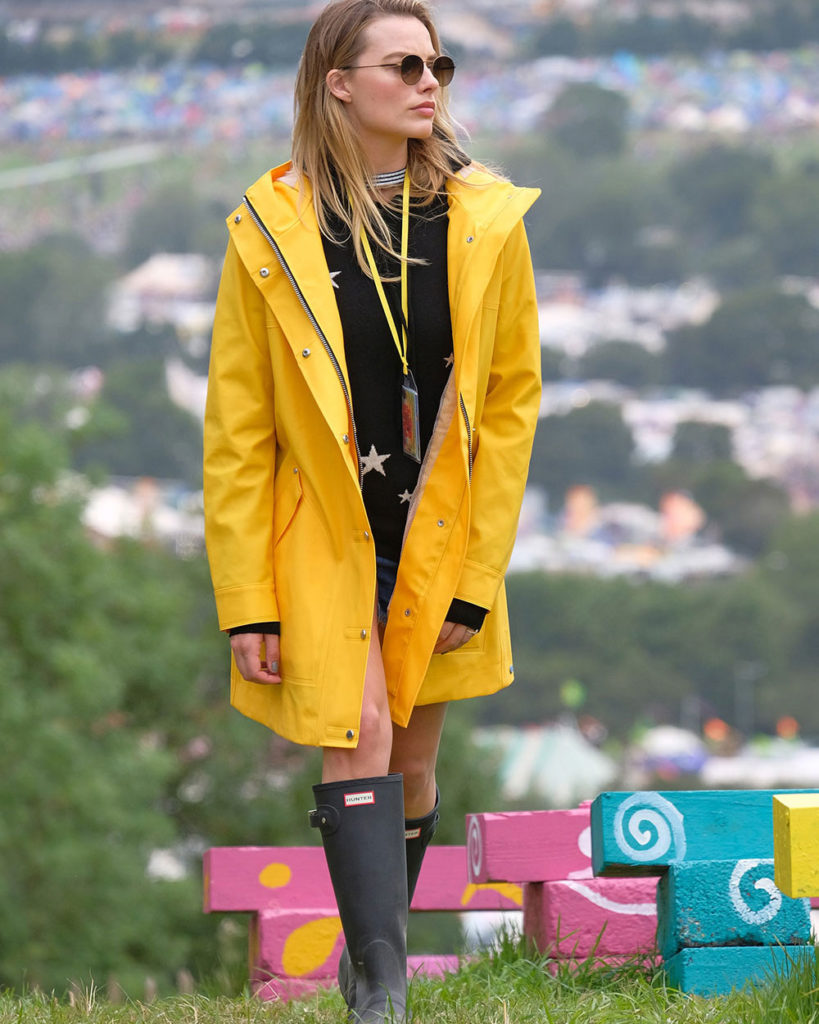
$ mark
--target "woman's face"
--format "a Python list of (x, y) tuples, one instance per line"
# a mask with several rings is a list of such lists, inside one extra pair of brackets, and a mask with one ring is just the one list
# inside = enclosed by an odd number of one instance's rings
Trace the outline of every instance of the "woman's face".
[(345, 103), (348, 115), (365, 150), (372, 156), (387, 152), (390, 148), (404, 145), (409, 138), (426, 138), (431, 135), (439, 85), (427, 66), (419, 81), (413, 85), (404, 84), (398, 67), (382, 67), (369, 65), (399, 64), (404, 56), (415, 54), (429, 62), (437, 56), (427, 28), (415, 17), (390, 15), (376, 18), (364, 30), (364, 46), (355, 61), (355, 67), (344, 71), (332, 70), (327, 77), (328, 85), (335, 96)]

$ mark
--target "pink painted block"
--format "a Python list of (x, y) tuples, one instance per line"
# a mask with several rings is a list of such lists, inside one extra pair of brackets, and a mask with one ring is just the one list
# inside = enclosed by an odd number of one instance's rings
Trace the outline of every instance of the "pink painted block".
[(321, 847), (215, 847), (206, 851), (204, 857), (204, 908), (206, 912), (222, 911), (297, 910), (307, 907), (335, 912), (335, 900)]
[(574, 809), (564, 810), (475, 814), (467, 817), (467, 850), (469, 879), (474, 882), (506, 881), (515, 882), (541, 882), (571, 878), (592, 878), (589, 806), (585, 805)]
[[(322, 849), (317, 847), (217, 847), (206, 851), (204, 859), (204, 908), (206, 912), (224, 911), (301, 910), (306, 908), (334, 915), (336, 904)], [(433, 846), (427, 852), (413, 902), (413, 911), (520, 909), (522, 905), (522, 892), (518, 886), (505, 884), (474, 884), (467, 880), (465, 848), (460, 846)]]
[[(261, 911), (253, 917), (250, 934), (250, 980), (253, 991), (262, 998), (286, 1000), (312, 992), (320, 985), (335, 984), (340, 954), (344, 941), (338, 917), (325, 915), (312, 910), (298, 911)], [(458, 969), (459, 962), (457, 956), (416, 955), (408, 958), (408, 978), (417, 974), (438, 976)]]
[(524, 887), (524, 933), (541, 952), (562, 958), (585, 959), (592, 955), (603, 957), (626, 956), (654, 952), (656, 931), (656, 877), (634, 878), (594, 878), (578, 880), (561, 880), (529, 884)]
[(250, 927), (250, 977), (255, 987), (280, 977), (295, 979), (334, 979), (337, 971), (338, 961), (344, 941), (340, 921), (334, 907), (330, 914), (320, 909), (305, 908), (301, 910), (261, 911), (254, 915)]

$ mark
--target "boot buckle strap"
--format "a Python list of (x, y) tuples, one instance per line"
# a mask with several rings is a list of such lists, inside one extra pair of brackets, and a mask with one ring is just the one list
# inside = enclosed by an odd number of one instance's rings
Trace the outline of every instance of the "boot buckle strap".
[(309, 811), (309, 826), (315, 828), (320, 828), (322, 836), (331, 835), (338, 829), (340, 822), (340, 816), (338, 811), (334, 807), (327, 805), (321, 805), (317, 808)]

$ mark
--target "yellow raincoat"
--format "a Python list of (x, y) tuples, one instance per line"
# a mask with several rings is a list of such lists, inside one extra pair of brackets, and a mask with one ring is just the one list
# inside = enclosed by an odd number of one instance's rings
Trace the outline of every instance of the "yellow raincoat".
[[(299, 744), (356, 747), (376, 588), (375, 550), (362, 497), (340, 319), (307, 184), (302, 194), (289, 164), (260, 177), (228, 220), (230, 239), (217, 300), (205, 422), (205, 506), (206, 538), (220, 627), (280, 620), (282, 685), (248, 684), (231, 664), (231, 701), (238, 710)], [(448, 270), (455, 368), (445, 389), (432, 438), (411, 503), (397, 580), (382, 645), (392, 720), (405, 727), (414, 706), (492, 693), (512, 682), (513, 669), (503, 576), (512, 550), (540, 400), (540, 347), (532, 269), (522, 218), (539, 192), (502, 182), (483, 171), (467, 168), (449, 183)], [(441, 656), (431, 652), (454, 597), (490, 609), (480, 633), (461, 649)]]

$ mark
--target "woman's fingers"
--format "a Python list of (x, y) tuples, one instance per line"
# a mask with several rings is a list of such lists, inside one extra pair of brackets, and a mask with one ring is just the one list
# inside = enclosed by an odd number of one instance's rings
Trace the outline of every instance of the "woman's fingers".
[(231, 648), (240, 674), (246, 681), (267, 684), (276, 684), (281, 682), (280, 663), (280, 639), (278, 635), (272, 634), (242, 633), (231, 637)]
[(439, 634), (433, 653), (443, 654), (457, 649), (465, 644), (474, 636), (476, 631), (469, 628), (463, 625), (446, 621), (443, 625)]

